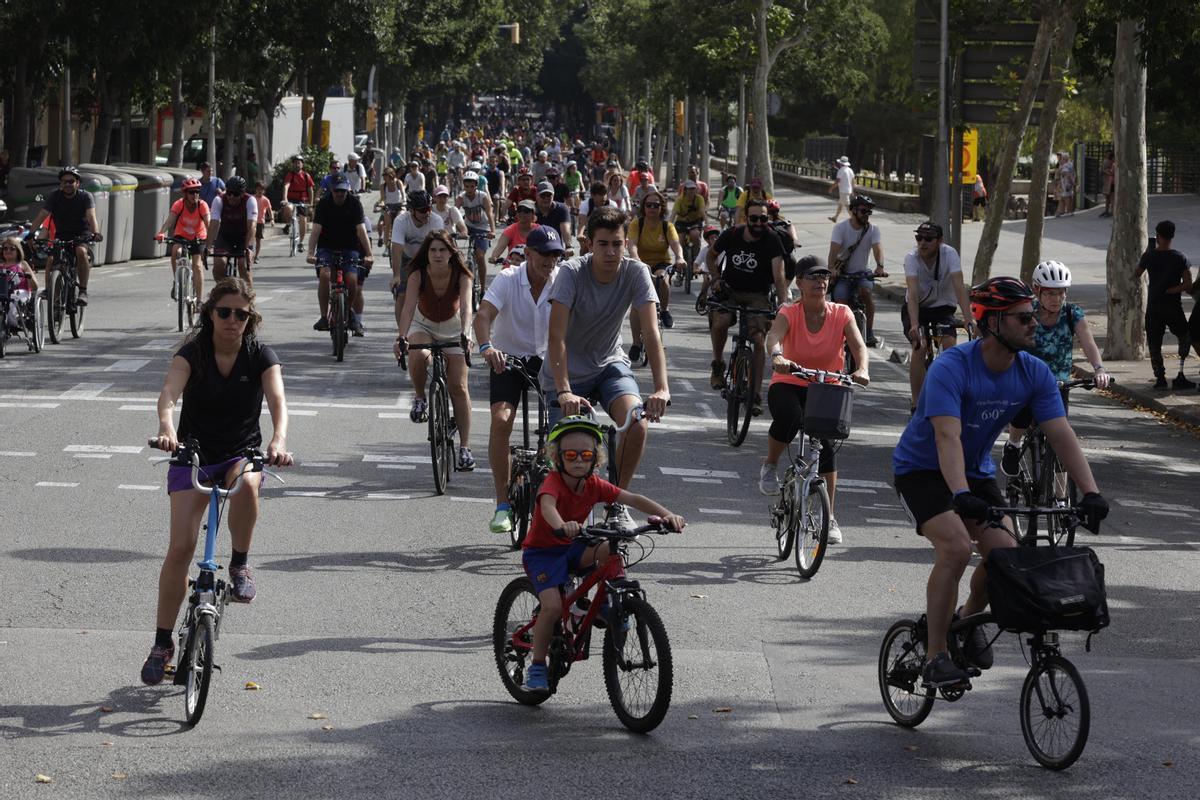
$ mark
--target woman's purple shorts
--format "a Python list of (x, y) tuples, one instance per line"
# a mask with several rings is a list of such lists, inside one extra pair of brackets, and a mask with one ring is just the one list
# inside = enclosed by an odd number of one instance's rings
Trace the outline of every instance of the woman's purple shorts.
[[(191, 467), (171, 466), (168, 471), (167, 494), (193, 489)], [(232, 466), (242, 460), (242, 457), (238, 456), (220, 463), (201, 466), (199, 470), (199, 480), (203, 484), (212, 482), (214, 475), (217, 480), (223, 482), (226, 475)]]

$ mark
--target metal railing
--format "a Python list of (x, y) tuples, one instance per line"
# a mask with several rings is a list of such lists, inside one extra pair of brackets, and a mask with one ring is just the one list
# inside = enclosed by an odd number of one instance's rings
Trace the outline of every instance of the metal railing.
[[(921, 182), (886, 178), (873, 175), (856, 174), (855, 185), (865, 188), (910, 195), (919, 195)], [(834, 177), (833, 170), (827, 167), (805, 162), (797, 162), (784, 159), (775, 159), (771, 162), (776, 172), (783, 172), (800, 176), (832, 181)]]

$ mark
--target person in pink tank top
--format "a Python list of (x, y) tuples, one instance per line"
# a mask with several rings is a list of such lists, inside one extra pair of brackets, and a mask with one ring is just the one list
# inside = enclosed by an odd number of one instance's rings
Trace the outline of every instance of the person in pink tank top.
[[(844, 349), (847, 345), (858, 367), (851, 376), (855, 382), (864, 385), (869, 384), (868, 351), (849, 306), (831, 302), (827, 296), (831, 272), (823, 260), (811, 256), (799, 261), (797, 282), (802, 297), (799, 302), (786, 305), (780, 309), (767, 336), (767, 348), (773, 373), (768, 392), (768, 405), (772, 418), (769, 434), (767, 455), (760, 470), (759, 491), (768, 495), (778, 493), (777, 465), (780, 457), (802, 428), (808, 381), (791, 374), (798, 367), (839, 372), (844, 369)], [(828, 544), (840, 544), (843, 538), (834, 515), (836, 480), (836, 452), (832, 442), (822, 441), (818, 470), (828, 489), (830, 515), (828, 537)]]

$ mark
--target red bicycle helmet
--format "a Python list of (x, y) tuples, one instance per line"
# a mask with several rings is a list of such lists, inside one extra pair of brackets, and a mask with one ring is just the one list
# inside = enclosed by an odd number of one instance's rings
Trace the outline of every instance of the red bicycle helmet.
[(518, 169), (517, 173), (518, 177), (531, 176), (532, 174), (528, 166), (523, 165)]
[(184, 191), (195, 190), (201, 189), (201, 184), (199, 180), (195, 178), (188, 178), (183, 181), (181, 189)]
[(767, 210), (769, 213), (772, 212), (778, 213), (780, 210), (780, 205), (777, 201), (773, 200), (769, 200), (766, 205)]
[(1016, 278), (1004, 276), (990, 279), (972, 288), (970, 292), (971, 312), (976, 322), (981, 322), (986, 313), (1008, 310), (1024, 302), (1032, 301), (1033, 294), (1030, 288), (1022, 281)]

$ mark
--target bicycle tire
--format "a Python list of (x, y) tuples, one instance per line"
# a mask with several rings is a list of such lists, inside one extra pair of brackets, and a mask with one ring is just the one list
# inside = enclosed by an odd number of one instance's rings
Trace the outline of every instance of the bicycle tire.
[(4, 359), (6, 355), (7, 343), (9, 338), (9, 334), (7, 327), (6, 320), (0, 319), (0, 323), (4, 324), (4, 329), (0, 331), (0, 359)]
[(185, 311), (188, 331), (196, 325), (196, 318), (199, 312), (200, 302), (196, 295), (196, 288), (194, 284), (190, 265), (186, 268), (184, 279), (187, 296)]
[(213, 664), (213, 647), (214, 637), (212, 616), (204, 615), (192, 628), (182, 664), (182, 668), (186, 670), (184, 695), (186, 718), (189, 726), (195, 726), (202, 717), (210, 687)]
[(185, 281), (185, 272), (191, 267), (186, 267), (176, 264), (174, 277), (175, 293), (177, 308), (177, 327), (179, 332), (184, 332), (184, 322), (186, 310), (190, 305), (190, 298)]
[(472, 285), (472, 309), (473, 313), (478, 311), (484, 295), (484, 288), (479, 278), (477, 264), (474, 273), (474, 279)]
[(528, 477), (523, 468), (517, 468), (511, 473), (507, 493), (507, 497), (511, 508), (512, 526), (509, 534), (511, 549), (520, 549), (527, 531), (526, 484)]
[(932, 709), (936, 694), (934, 689), (921, 689), (921, 678), (926, 652), (926, 642), (920, 637), (916, 621), (903, 619), (894, 623), (885, 635), (880, 651), (877, 673), (884, 706), (894, 721), (903, 727), (914, 728), (926, 719)]
[(44, 345), (47, 309), (47, 302), (44, 292), (39, 292), (33, 303), (33, 327), (31, 340), (33, 352), (38, 353), (43, 349)]
[[(1042, 507), (1075, 507), (1078, 503), (1078, 490), (1072, 478), (1059, 470), (1060, 462), (1052, 448), (1047, 443), (1041, 462), (1041, 473), (1039, 477), (1037, 504)], [(1046, 530), (1054, 544), (1060, 544), (1075, 530), (1074, 526), (1067, 526), (1063, 518), (1055, 516), (1048, 516), (1045, 521)], [(1063, 491), (1059, 491), (1058, 474), (1064, 475)]]
[(696, 253), (692, 253), (687, 260), (684, 268), (683, 281), (683, 287), (686, 295), (691, 295), (691, 289), (693, 280), (694, 260)]
[[(1055, 654), (1039, 660), (1027, 675), (1023, 684), (1020, 698), (1021, 728), (1026, 745), (1035, 759), (1044, 767), (1055, 770), (1065, 769), (1076, 761), (1086, 745), (1090, 724), (1090, 706), (1086, 688), (1075, 666), (1061, 655)], [(1073, 730), (1064, 730), (1066, 719), (1077, 719)], [(1047, 749), (1055, 742), (1061, 742), (1063, 746)], [(1043, 678), (1048, 676), (1048, 683), (1043, 686)]]
[(296, 227), (298, 224), (298, 220), (294, 216), (289, 229), (289, 257), (293, 257), (296, 255), (298, 247), (298, 237), (296, 231)]
[(446, 389), (439, 379), (430, 383), (428, 402), (428, 433), (431, 451), (431, 459), (433, 470), (435, 494), (440, 495), (445, 493), (449, 479), (449, 465), (446, 456), (445, 440), (448, 434), (447, 425)]
[(777, 548), (777, 557), (779, 561), (787, 560), (792, 551), (796, 534), (796, 511), (792, 503), (786, 499), (786, 494), (790, 489), (790, 483), (786, 482), (781, 489), (781, 496), (778, 504), (772, 512), (775, 518), (775, 537)]
[[(816, 574), (820, 567), (828, 547), (828, 532), (830, 520), (828, 491), (824, 481), (810, 483), (808, 501), (803, 504), (803, 513), (796, 513), (797, 518), (794, 550), (797, 569), (802, 578), (810, 579)], [(793, 484), (796, 495), (802, 488), (802, 483), (798, 481)]]
[(731, 374), (732, 379), (729, 383), (727, 403), (727, 437), (731, 446), (738, 447), (743, 443), (747, 435), (751, 417), (753, 400), (750, 387), (750, 374), (751, 370), (749, 358), (744, 349), (740, 348), (734, 359)]
[(525, 576), (513, 580), (501, 592), (494, 615), (493, 626), (493, 650), (495, 662), (502, 682), (511, 696), (524, 705), (537, 705), (549, 698), (550, 692), (530, 691), (524, 688), (526, 670), (529, 662), (532, 645), (532, 630), (527, 631), (521, 638), (522, 644), (528, 647), (516, 648), (512, 642), (515, 631), (533, 619), (537, 601), (532, 582)]
[[(1032, 489), (1033, 483), (1032, 475), (1036, 472), (1038, 460), (1030, 437), (1026, 435), (1021, 445), (1018, 474), (1007, 479), (1005, 489), (1006, 502), (1012, 507), (1032, 507), (1038, 505)], [(1013, 515), (1012, 520), (1014, 526), (1013, 532), (1019, 539), (1030, 533), (1036, 533), (1037, 523), (1036, 518), (1023, 517), (1019, 515)]]
[(848, 373), (853, 373), (857, 370), (857, 365), (848, 343), (844, 343), (843, 347), (844, 367), (844, 371)]
[[(648, 602), (636, 597), (628, 597), (621, 602), (621, 618), (606, 628), (602, 661), (605, 686), (611, 704), (619, 720), (629, 729), (638, 733), (648, 733), (661, 723), (669, 708), (673, 684), (673, 665), (669, 641), (665, 627), (658, 614)], [(631, 692), (628, 684), (636, 684), (645, 691)], [(628, 619), (629, 631), (623, 629)], [(618, 660), (618, 652), (622, 655), (621, 664)]]
[(63, 277), (60, 270), (52, 269), (47, 278), (47, 299), (48, 307), (47, 330), (51, 343), (58, 344), (62, 342), (62, 325), (65, 315), (66, 303), (63, 288)]
[(330, 332), (333, 343), (333, 354), (337, 362), (343, 362), (344, 354), (348, 336), (346, 298), (344, 292), (337, 292), (332, 301), (332, 320), (330, 326)]
[(78, 289), (77, 285), (66, 285), (66, 303), (68, 311), (69, 325), (72, 338), (80, 338), (84, 331), (86, 306), (79, 305), (77, 301), (78, 297)]

